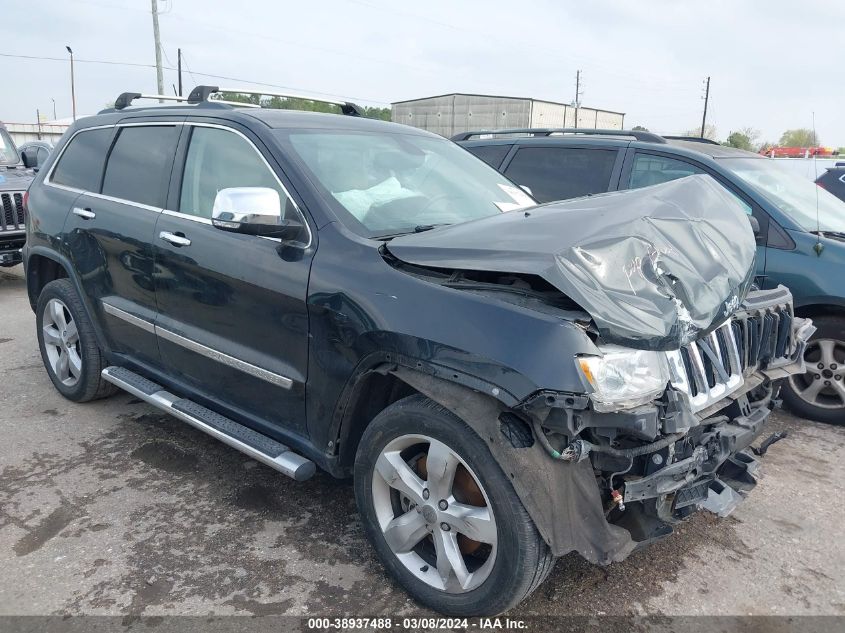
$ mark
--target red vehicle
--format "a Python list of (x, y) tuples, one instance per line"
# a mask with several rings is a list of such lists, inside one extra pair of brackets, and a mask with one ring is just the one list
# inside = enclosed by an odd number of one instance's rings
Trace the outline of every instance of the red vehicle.
[(815, 156), (833, 156), (838, 155), (838, 152), (832, 148), (824, 147), (783, 147), (775, 146), (773, 147), (765, 148), (760, 151), (761, 154), (773, 158), (805, 158)]

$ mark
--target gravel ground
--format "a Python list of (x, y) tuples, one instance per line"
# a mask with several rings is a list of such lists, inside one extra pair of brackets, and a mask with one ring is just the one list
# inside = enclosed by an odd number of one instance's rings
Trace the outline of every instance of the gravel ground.
[[(338, 482), (321, 473), (306, 483), (294, 482), (126, 394), (82, 406), (66, 401), (53, 389), (42, 366), (20, 267), (0, 270), (0, 375), (4, 376), (0, 399), (0, 615), (211, 615), (242, 614), (339, 615), (418, 614), (423, 612), (385, 575), (363, 537), (349, 482)], [(671, 537), (608, 568), (596, 567), (573, 555), (561, 559), (547, 582), (510, 616), (608, 615), (845, 615), (845, 551), (843, 498), (845, 428), (815, 424), (778, 411), (769, 423), (772, 430), (788, 428), (791, 437), (773, 447), (764, 460), (764, 477), (749, 499), (725, 520), (701, 513), (682, 525)]]

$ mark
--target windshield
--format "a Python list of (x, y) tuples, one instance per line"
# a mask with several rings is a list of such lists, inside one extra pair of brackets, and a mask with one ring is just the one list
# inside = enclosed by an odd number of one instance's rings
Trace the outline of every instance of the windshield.
[(845, 203), (807, 179), (794, 174), (779, 165), (777, 161), (769, 159), (740, 158), (742, 159), (722, 159), (720, 162), (745, 181), (754, 186), (779, 208), (805, 230), (809, 231), (838, 232), (845, 233)]
[(15, 146), (7, 132), (4, 129), (0, 128), (0, 165), (15, 165), (19, 163), (19, 158)]
[(452, 224), (535, 205), (534, 199), (483, 162), (448, 140), (412, 134), (310, 130), (299, 130), (287, 134), (291, 145), (331, 204), (356, 231), (370, 237), (384, 237), (445, 224)]

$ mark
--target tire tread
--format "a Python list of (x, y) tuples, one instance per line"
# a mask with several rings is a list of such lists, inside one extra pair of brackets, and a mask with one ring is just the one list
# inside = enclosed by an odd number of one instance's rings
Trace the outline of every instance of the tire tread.
[[(43, 289), (38, 299), (37, 309), (39, 316), (47, 302), (53, 298), (61, 300), (72, 313), (79, 335), (81, 356), (83, 361), (83, 376), (80, 380), (82, 387), (74, 392), (68, 392), (55, 383), (52, 372), (47, 366), (46, 358), (44, 358), (43, 343), (40, 330), (38, 334), (39, 344), (46, 368), (57, 389), (62, 395), (76, 402), (85, 402), (104, 398), (115, 394), (118, 388), (102, 378), (101, 372), (108, 365), (98, 345), (94, 331), (84, 306), (72, 282), (67, 277), (49, 282)], [(41, 323), (40, 316), (37, 322)]]

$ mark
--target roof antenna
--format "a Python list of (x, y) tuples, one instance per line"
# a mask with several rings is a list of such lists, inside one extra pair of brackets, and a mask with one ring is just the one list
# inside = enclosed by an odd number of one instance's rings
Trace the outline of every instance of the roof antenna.
[[(815, 189), (816, 199), (816, 209), (817, 229), (816, 233), (817, 237), (817, 241), (814, 246), (814, 250), (819, 258), (825, 246), (821, 242), (821, 235), (819, 209), (819, 195), (818, 186), (817, 184)], [(818, 152), (814, 146), (813, 155), (814, 182), (818, 180), (817, 156)], [(818, 145), (818, 138), (816, 133), (815, 118), (815, 114), (813, 110), (812, 114), (813, 136), (813, 141), (814, 145)]]

